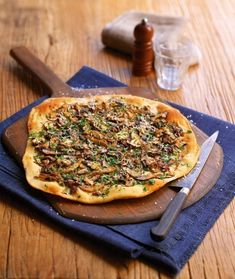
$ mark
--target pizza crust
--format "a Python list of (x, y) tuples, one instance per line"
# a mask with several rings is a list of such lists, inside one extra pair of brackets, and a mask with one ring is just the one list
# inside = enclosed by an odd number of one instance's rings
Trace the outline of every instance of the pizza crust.
[[(145, 184), (144, 189), (142, 184), (129, 187), (119, 185), (111, 186), (108, 195), (100, 196), (96, 196), (83, 190), (78, 187), (75, 194), (71, 194), (65, 186), (60, 185), (55, 181), (43, 181), (38, 178), (41, 168), (34, 160), (36, 153), (35, 149), (29, 137), (23, 158), (23, 163), (28, 183), (33, 187), (42, 191), (68, 199), (90, 204), (105, 203), (113, 200), (120, 199), (138, 198), (146, 196), (156, 191), (169, 182), (183, 176), (187, 175), (196, 164), (199, 156), (199, 147), (194, 133), (188, 120), (176, 109), (166, 104), (156, 101), (130, 95), (101, 95), (97, 96), (84, 98), (72, 98), (68, 97), (58, 98), (51, 98), (46, 100), (35, 108), (33, 108), (29, 116), (28, 125), (29, 133), (42, 131), (43, 123), (47, 121), (46, 115), (50, 113), (53, 110), (60, 107), (65, 104), (72, 104), (76, 103), (82, 106), (90, 102), (95, 100), (98, 102), (106, 102), (111, 99), (121, 98), (128, 104), (132, 104), (141, 106), (146, 105), (151, 107), (151, 112), (155, 113), (160, 112), (168, 112), (167, 117), (167, 122), (173, 122), (182, 128), (184, 133), (183, 140), (187, 143), (185, 153), (180, 163), (174, 172), (174, 176), (162, 179), (155, 179), (154, 184)], [(189, 133), (186, 131), (192, 131)]]

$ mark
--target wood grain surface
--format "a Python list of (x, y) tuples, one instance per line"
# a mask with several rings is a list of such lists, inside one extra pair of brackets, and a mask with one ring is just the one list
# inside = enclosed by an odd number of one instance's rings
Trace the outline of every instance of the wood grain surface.
[[(30, 48), (54, 70), (64, 81), (84, 65), (91, 66), (131, 86), (150, 88), (156, 92), (156, 96), (184, 105), (220, 118), (235, 123), (235, 96), (234, 92), (235, 84), (235, 30), (235, 0), (194, 0), (190, 1), (172, 0), (134, 0), (130, 1), (120, 0), (50, 0), (0, 0), (0, 119), (4, 119), (44, 94), (42, 88), (13, 61), (8, 54), (11, 47), (25, 45)], [(86, 238), (79, 237), (50, 223), (29, 208), (5, 193), (0, 192), (0, 278), (124, 278), (139, 279), (166, 278), (168, 277), (140, 260), (130, 260), (124, 256)], [(132, 77), (131, 73), (132, 63), (129, 57), (104, 49), (100, 39), (100, 33), (105, 24), (124, 12), (133, 9), (157, 13), (163, 15), (183, 15), (189, 19), (187, 34), (199, 45), (203, 55), (200, 65), (191, 68), (185, 80), (182, 90), (175, 92), (167, 92), (158, 89), (154, 74), (144, 78)], [(221, 279), (234, 278), (235, 270), (235, 201), (233, 201), (222, 214), (177, 278), (189, 279), (206, 278)]]

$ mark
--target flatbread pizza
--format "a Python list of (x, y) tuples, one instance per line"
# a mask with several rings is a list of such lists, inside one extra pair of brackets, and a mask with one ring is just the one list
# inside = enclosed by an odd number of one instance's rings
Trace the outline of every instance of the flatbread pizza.
[(45, 192), (83, 203), (95, 204), (109, 202), (116, 199), (138, 198), (148, 195), (162, 187), (169, 182), (183, 176), (187, 175), (197, 162), (199, 154), (199, 148), (195, 135), (189, 122), (178, 110), (164, 103), (130, 95), (104, 95), (84, 98), (72, 98), (68, 97), (56, 98), (49, 98), (32, 110), (29, 116), (28, 125), (29, 135), (26, 149), (23, 160), (27, 181), (33, 187)]

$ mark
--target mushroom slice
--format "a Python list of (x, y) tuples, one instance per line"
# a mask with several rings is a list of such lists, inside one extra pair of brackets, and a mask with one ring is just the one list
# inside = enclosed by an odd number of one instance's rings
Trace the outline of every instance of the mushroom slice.
[(92, 175), (100, 174), (104, 174), (113, 172), (117, 169), (114, 167), (108, 167), (106, 168), (92, 172)]
[(142, 175), (142, 173), (138, 172), (135, 171), (128, 168), (123, 168), (123, 170), (131, 176), (135, 178), (136, 178)]
[(57, 155), (61, 153), (59, 152), (47, 149), (43, 148), (45, 149), (40, 150), (43, 151), (41, 152), (47, 155)]
[(129, 139), (127, 142), (131, 145), (135, 147), (140, 147), (141, 145), (141, 140), (138, 134), (134, 131), (132, 131), (131, 134), (131, 138), (130, 142)]
[(78, 171), (77, 172), (78, 175), (85, 174), (89, 173), (89, 170), (86, 168), (82, 168), (84, 169), (81, 169)]
[(131, 176), (138, 180), (145, 181), (143, 180), (148, 180), (154, 178), (158, 178), (160, 174), (158, 173), (145, 172), (143, 173), (137, 172), (128, 168), (124, 168), (125, 171)]
[(93, 170), (99, 170), (101, 166), (101, 164), (97, 162), (89, 162), (89, 161), (85, 163)]
[(101, 146), (107, 147), (108, 145), (107, 141), (103, 139), (99, 139), (94, 137), (87, 137), (89, 140), (98, 145), (102, 145)]
[(64, 169), (64, 173), (68, 173), (75, 170), (76, 169), (80, 166), (83, 160), (82, 159), (78, 161), (72, 165)]
[(59, 174), (55, 174), (51, 173), (50, 174), (46, 173), (39, 173), (41, 174), (37, 177), (35, 178), (37, 178), (44, 181), (59, 181), (61, 177), (60, 176)]
[(97, 184), (93, 185), (95, 184), (91, 185), (83, 184), (78, 186), (80, 187), (79, 188), (84, 191), (90, 193), (94, 192), (101, 191), (105, 186), (101, 184)]
[(160, 173), (156, 173), (146, 172), (140, 176), (136, 177), (137, 180), (139, 180), (143, 181), (155, 178), (159, 178)]
[(85, 183), (92, 186), (94, 183), (95, 182), (91, 179), (87, 177), (85, 177), (84, 180)]
[(91, 130), (93, 131), (89, 131), (89, 135), (90, 135), (95, 138), (98, 139), (103, 139), (103, 137), (102, 133), (98, 132), (99, 131)]

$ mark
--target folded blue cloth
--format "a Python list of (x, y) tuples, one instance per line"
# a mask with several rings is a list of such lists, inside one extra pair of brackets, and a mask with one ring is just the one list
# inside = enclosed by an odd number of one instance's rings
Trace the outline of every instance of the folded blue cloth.
[[(234, 146), (235, 138), (235, 125), (175, 104), (170, 104), (177, 108), (199, 128), (209, 135), (216, 130), (220, 131), (219, 137), (218, 141), (223, 148), (224, 152), (224, 167), (220, 178), (210, 192), (199, 201), (190, 207), (182, 211), (180, 215), (166, 239), (158, 243), (153, 241), (150, 237), (149, 230), (159, 221), (150, 221), (137, 224), (121, 225), (98, 225), (72, 220), (59, 215), (51, 206), (40, 192), (29, 187), (24, 177), (24, 172), (7, 153), (1, 142), (0, 145), (0, 192), (5, 191), (16, 196), (42, 213), (45, 217), (54, 221), (70, 230), (82, 235), (91, 237), (95, 240), (101, 241), (127, 253), (130, 257), (137, 258), (141, 258), (153, 264), (158, 269), (171, 274), (177, 274), (188, 260), (201, 242), (218, 217), (233, 198), (235, 194), (235, 150)], [(67, 83), (71, 86), (77, 88), (112, 87), (120, 87), (125, 85), (99, 72), (87, 67), (83, 67), (80, 71), (71, 78)], [(43, 97), (14, 115), (0, 123), (0, 134), (2, 134), (5, 128), (10, 125), (15, 121), (28, 113), (32, 107), (36, 105), (47, 97)]]

